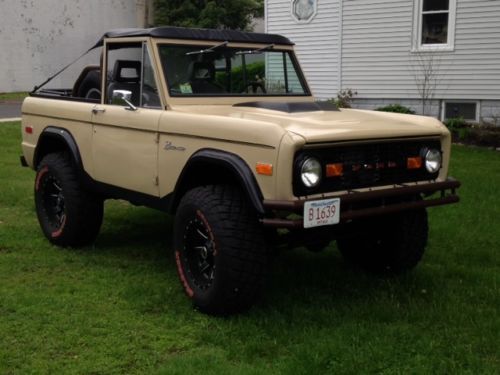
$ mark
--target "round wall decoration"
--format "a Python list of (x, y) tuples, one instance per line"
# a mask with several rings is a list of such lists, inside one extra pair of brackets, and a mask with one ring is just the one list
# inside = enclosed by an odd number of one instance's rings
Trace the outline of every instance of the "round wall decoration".
[(298, 22), (304, 23), (309, 22), (313, 19), (317, 12), (317, 0), (292, 0), (291, 5), (291, 12), (294, 19)]

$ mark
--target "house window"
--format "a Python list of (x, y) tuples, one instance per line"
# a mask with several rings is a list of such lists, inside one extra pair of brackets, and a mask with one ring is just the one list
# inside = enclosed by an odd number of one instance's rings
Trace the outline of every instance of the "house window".
[(415, 0), (414, 44), (413, 49), (421, 51), (430, 50), (453, 50), (454, 46), (455, 23), (456, 11), (456, 0)]
[(465, 101), (445, 101), (444, 103), (443, 120), (454, 118), (462, 118), (467, 121), (478, 122), (479, 120), (479, 113), (478, 108), (479, 106), (477, 102)]

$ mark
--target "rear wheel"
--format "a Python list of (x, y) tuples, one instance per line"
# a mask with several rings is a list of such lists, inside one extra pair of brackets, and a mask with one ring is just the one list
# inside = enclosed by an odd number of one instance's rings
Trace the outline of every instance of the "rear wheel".
[(53, 153), (44, 157), (38, 166), (35, 184), (35, 201), (38, 219), (43, 232), (50, 242), (59, 246), (71, 246), (75, 247), (87, 245), (95, 241), (101, 225), (103, 216), (103, 200), (84, 190), (80, 185), (75, 171), (69, 156), (65, 153)]
[(427, 214), (425, 209), (408, 211), (388, 216), (353, 223), (356, 227), (357, 236), (337, 240), (337, 245), (345, 260), (372, 272), (386, 274), (397, 274), (410, 270), (416, 266), (424, 254), (428, 236), (428, 227)]
[(193, 301), (196, 307), (205, 313), (223, 315), (239, 312), (250, 307), (259, 295), (263, 283), (266, 264), (266, 253), (262, 230), (255, 214), (239, 190), (231, 186), (205, 186), (188, 191), (182, 199), (177, 210), (174, 229), (174, 245), (176, 262), (180, 280), (186, 293)]

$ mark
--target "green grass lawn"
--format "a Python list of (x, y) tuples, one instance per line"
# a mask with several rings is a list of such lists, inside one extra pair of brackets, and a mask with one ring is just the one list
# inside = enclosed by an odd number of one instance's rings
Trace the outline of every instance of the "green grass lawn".
[(12, 93), (0, 93), (0, 102), (5, 101), (22, 101), (26, 96), (27, 98), (28, 94), (27, 92), (14, 92)]
[(86, 373), (251, 374), (269, 373), (286, 374), (350, 374), (373, 373), (396, 374), (499, 374), (500, 367), (500, 152), (456, 146), (453, 150), (451, 174), (463, 182), (461, 204), (430, 209), (430, 240), (426, 255), (417, 269), (404, 277), (385, 280), (364, 274), (345, 265), (333, 245), (325, 252), (316, 255), (301, 248), (283, 252), (273, 260), (266, 293), (261, 302), (246, 314), (230, 318), (214, 318), (195, 312), (182, 291), (170, 252), (172, 219), (162, 213), (116, 201), (106, 202), (104, 226), (94, 247), (77, 250), (58, 248), (50, 245), (39, 229), (33, 202), (34, 171), (19, 166), (20, 142), (19, 123), (0, 124), (0, 374)]

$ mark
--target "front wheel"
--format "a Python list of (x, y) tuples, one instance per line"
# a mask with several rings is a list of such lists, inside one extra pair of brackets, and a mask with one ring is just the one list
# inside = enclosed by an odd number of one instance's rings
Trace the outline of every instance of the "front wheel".
[(381, 274), (398, 274), (413, 269), (421, 259), (425, 251), (428, 237), (428, 226), (427, 213), (425, 209), (408, 211), (388, 216), (367, 220), (351, 224), (356, 226), (356, 237), (342, 238), (337, 239), (337, 246), (344, 259), (369, 271)]
[(203, 312), (216, 315), (224, 315), (239, 312), (250, 307), (259, 295), (263, 282), (266, 263), (266, 253), (262, 230), (255, 214), (240, 191), (236, 187), (216, 185), (195, 188), (186, 193), (178, 206), (174, 228), (174, 247), (177, 268), (180, 280), (186, 293), (193, 301), (195, 306)]

